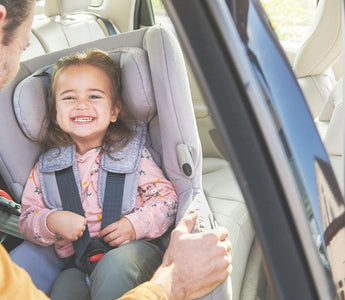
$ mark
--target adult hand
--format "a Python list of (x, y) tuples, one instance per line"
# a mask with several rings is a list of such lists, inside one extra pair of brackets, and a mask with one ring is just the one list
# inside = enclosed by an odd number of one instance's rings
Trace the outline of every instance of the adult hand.
[(231, 257), (228, 252), (231, 248), (230, 241), (227, 239), (228, 233), (226, 229), (220, 227), (212, 231), (192, 234), (191, 233), (197, 218), (196, 213), (191, 213), (182, 219), (171, 235), (170, 244), (163, 258), (162, 264), (156, 272), (151, 281), (160, 285), (165, 291), (169, 300), (193, 299), (202, 297), (210, 292), (230, 275), (232, 270)]
[(47, 226), (50, 231), (57, 234), (63, 238), (68, 241), (75, 241), (82, 236), (85, 230), (87, 221), (86, 218), (80, 215), (73, 212), (67, 211), (53, 211), (48, 215), (47, 220)]
[(135, 239), (136, 235), (135, 231), (130, 221), (126, 218), (121, 218), (120, 220), (111, 224), (106, 227), (100, 232), (100, 236), (103, 237), (104, 241), (110, 245), (112, 247), (117, 247), (129, 242)]

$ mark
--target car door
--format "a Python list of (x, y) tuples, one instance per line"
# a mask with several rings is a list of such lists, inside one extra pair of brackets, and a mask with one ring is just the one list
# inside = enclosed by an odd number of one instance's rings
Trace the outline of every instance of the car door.
[(259, 1), (189, 0), (164, 0), (165, 4), (210, 110), (222, 140), (226, 155), (236, 175), (247, 205), (261, 246), (266, 273), (273, 298), (282, 299), (333, 299), (337, 295), (344, 300), (344, 279), (345, 275), (344, 258), (344, 201), (328, 159), (327, 154), (316, 129), (308, 107), (289, 64)]

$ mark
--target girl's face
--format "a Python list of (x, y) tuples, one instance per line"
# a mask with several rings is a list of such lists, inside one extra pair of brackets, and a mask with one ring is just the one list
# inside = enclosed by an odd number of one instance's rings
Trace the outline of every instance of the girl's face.
[(78, 153), (82, 154), (95, 147), (102, 146), (103, 139), (110, 122), (116, 121), (121, 108), (120, 101), (114, 106), (112, 101), (111, 84), (109, 79), (106, 74), (101, 68), (90, 65), (76, 65), (67, 67), (58, 73), (55, 79), (55, 98), (57, 115), (56, 118), (57, 123), (63, 131), (69, 134), (75, 143), (77, 148)]

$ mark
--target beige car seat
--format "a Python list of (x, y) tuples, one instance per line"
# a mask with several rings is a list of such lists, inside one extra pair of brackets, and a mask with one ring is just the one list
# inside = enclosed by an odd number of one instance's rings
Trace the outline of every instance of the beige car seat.
[(118, 28), (108, 19), (102, 17), (88, 10), (92, 0), (45, 0), (44, 6), (40, 9), (44, 12), (35, 15), (32, 27), (30, 41), (30, 46), (23, 53), (21, 59), (22, 61), (47, 53), (64, 49), (103, 38), (119, 33)]
[(342, 73), (339, 69), (342, 69), (343, 43), (343, 0), (320, 0), (315, 15), (312, 26), (302, 46), (297, 53), (293, 68), (301, 88), (314, 118), (318, 116), (331, 91)]

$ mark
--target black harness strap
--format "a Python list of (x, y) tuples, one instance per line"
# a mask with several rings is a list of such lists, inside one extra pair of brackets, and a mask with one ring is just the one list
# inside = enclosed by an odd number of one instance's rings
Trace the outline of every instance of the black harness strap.
[[(73, 172), (72, 167), (55, 172), (58, 187), (62, 204), (64, 210), (73, 212), (85, 217), (84, 210), (81, 203), (79, 193), (76, 185), (75, 178)], [(80, 261), (91, 240), (87, 225), (83, 235), (83, 236), (73, 243), (74, 249), (76, 253), (77, 260)], [(79, 263), (76, 264), (79, 265)]]
[[(122, 203), (124, 187), (125, 179), (125, 174), (121, 173), (114, 173), (108, 172), (107, 175), (105, 190), (103, 205), (101, 229), (102, 229), (114, 222), (120, 219), (122, 207)], [(114, 199), (116, 201), (109, 201)]]
[[(125, 174), (121, 174), (108, 172), (107, 175), (105, 191), (103, 204), (101, 229), (120, 219), (121, 214), (123, 193), (124, 188)], [(55, 172), (59, 192), (63, 209), (69, 211), (73, 212), (85, 217), (84, 209), (83, 209), (72, 167), (71, 167)], [(100, 251), (104, 253), (110, 249), (110, 246), (98, 239), (91, 239), (87, 225), (83, 235), (83, 236), (73, 243), (73, 246), (76, 254), (76, 258), (75, 262), (77, 266), (81, 268), (90, 274), (96, 264), (89, 262), (89, 257), (94, 251), (97, 255)]]

